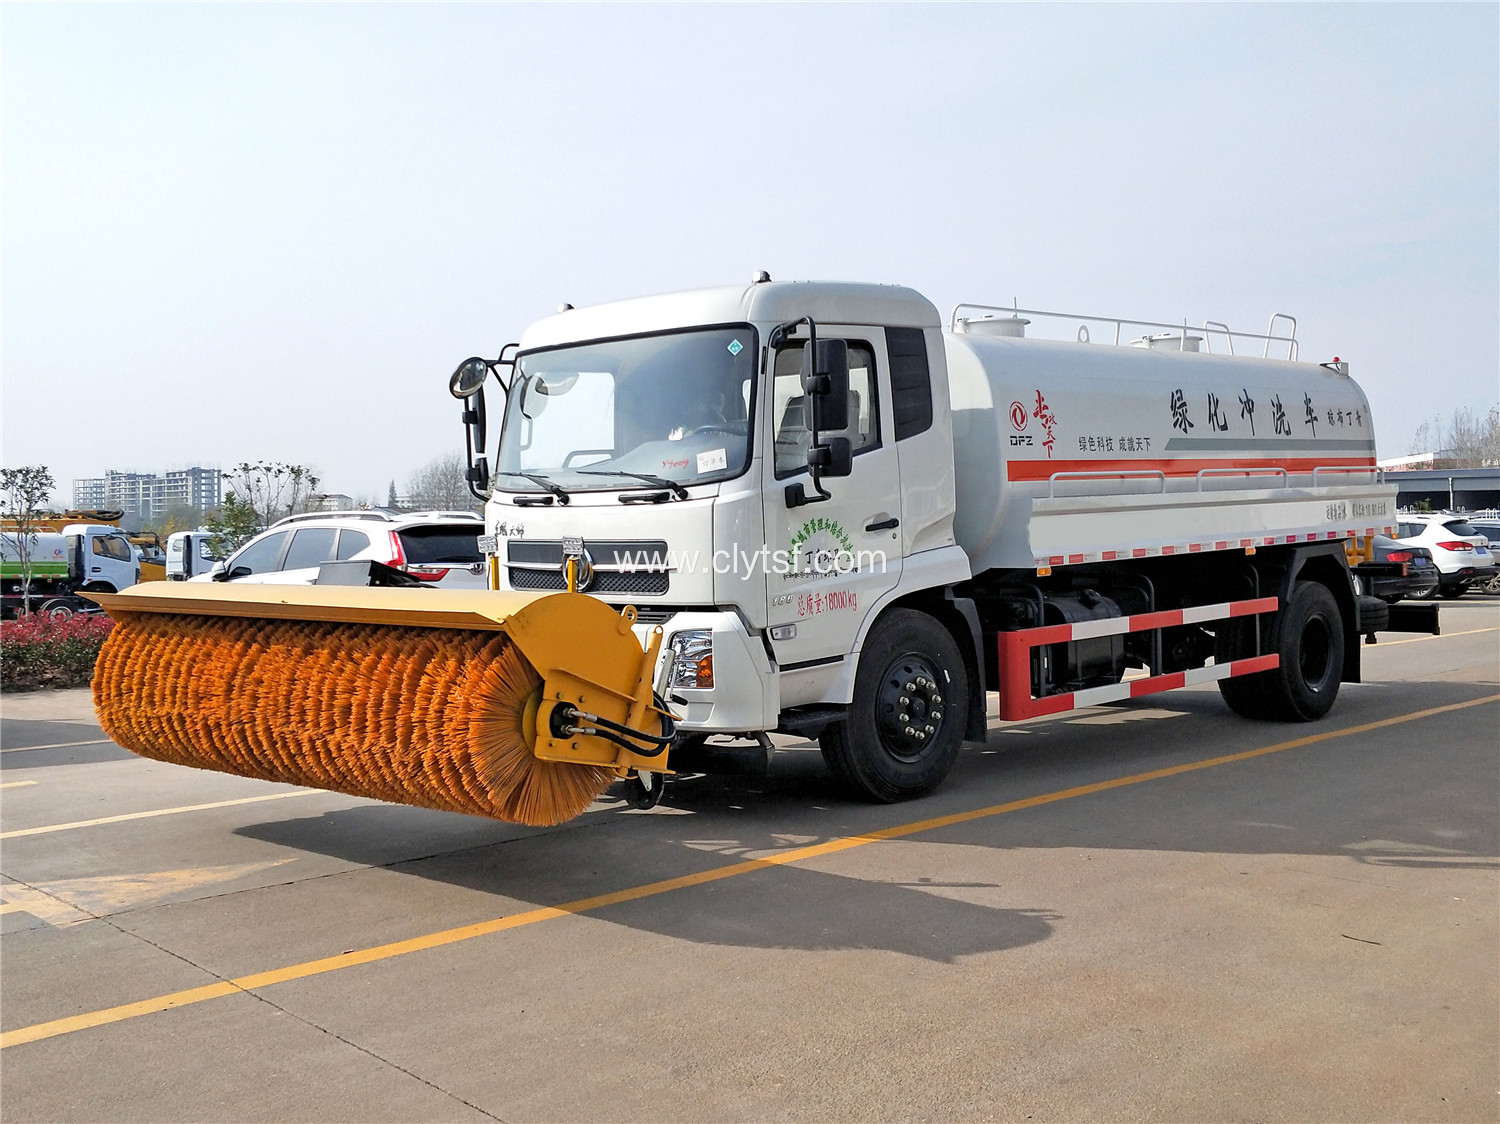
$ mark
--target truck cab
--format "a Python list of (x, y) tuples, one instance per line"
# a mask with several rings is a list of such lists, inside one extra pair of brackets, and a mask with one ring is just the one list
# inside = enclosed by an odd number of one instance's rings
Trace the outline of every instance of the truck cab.
[(214, 534), (206, 530), (179, 531), (168, 536), (165, 551), (165, 578), (171, 581), (183, 581), (210, 571), (217, 560), (210, 547)]
[(66, 526), (62, 532), (70, 547), (70, 576), (77, 591), (114, 593), (137, 583), (141, 578), (141, 565), (136, 551), (125, 532), (109, 525), (80, 523)]

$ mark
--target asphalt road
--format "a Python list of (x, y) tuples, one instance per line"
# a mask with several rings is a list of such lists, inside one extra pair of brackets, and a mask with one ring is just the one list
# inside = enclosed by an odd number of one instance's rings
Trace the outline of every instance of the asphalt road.
[(1442, 606), (1444, 637), (1382, 636), (1326, 721), (1304, 727), (1257, 723), (1232, 716), (1209, 687), (993, 729), (932, 798), (893, 807), (853, 803), (835, 793), (816, 752), (788, 740), (765, 775), (682, 777), (651, 813), (611, 800), (562, 828), (538, 830), (189, 770), (138, 759), (102, 739), (84, 691), (5, 697), (0, 725), (0, 1116), (5, 1120), (1500, 1120), (1500, 603), (1473, 598)]

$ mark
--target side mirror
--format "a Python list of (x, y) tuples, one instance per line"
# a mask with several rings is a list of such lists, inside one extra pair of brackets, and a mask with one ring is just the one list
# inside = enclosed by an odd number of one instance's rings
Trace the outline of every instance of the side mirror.
[(807, 427), (814, 431), (842, 431), (848, 428), (849, 382), (849, 368), (847, 342), (841, 339), (808, 341), (804, 348), (800, 383), (806, 395)]
[(471, 397), (482, 387), (490, 371), (490, 364), (481, 358), (473, 357), (462, 362), (450, 377), (449, 384), (450, 395), (461, 400)]
[(812, 447), (808, 450), (807, 459), (808, 466), (821, 476), (828, 477), (846, 477), (852, 474), (852, 447), (849, 439), (840, 437), (829, 437), (823, 439), (821, 444)]
[(225, 561), (215, 561), (208, 571), (211, 580), (218, 581), (224, 581), (228, 580), (226, 565)]

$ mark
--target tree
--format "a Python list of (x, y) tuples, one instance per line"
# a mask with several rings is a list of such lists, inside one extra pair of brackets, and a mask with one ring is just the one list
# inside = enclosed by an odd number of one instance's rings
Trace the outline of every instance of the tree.
[(1422, 423), (1415, 433), (1410, 451), (1414, 453), (1434, 452), (1434, 467), (1451, 468), (1476, 468), (1500, 465), (1500, 405), (1491, 408), (1484, 417), (1477, 417), (1467, 406), (1456, 409), (1447, 424), (1438, 415)]
[(389, 483), (387, 506), (392, 509), (400, 509), (394, 478)]
[(188, 504), (173, 504), (168, 506), (159, 519), (147, 526), (146, 530), (154, 530), (164, 538), (176, 532), (195, 529), (203, 525), (205, 514), (201, 508)]
[(476, 504), (468, 487), (465, 459), (457, 454), (450, 454), (431, 461), (411, 477), (408, 488), (410, 506), (417, 510), (475, 510)]
[(224, 476), (231, 484), (225, 496), (235, 495), (239, 504), (248, 504), (255, 514), (260, 528), (265, 528), (281, 518), (312, 509), (313, 498), (320, 480), (307, 466), (277, 462), (242, 462)]
[(0, 469), (0, 495), (15, 529), (0, 536), (13, 548), (19, 563), (19, 574), (21, 581), (23, 614), (29, 615), (31, 611), (31, 586), (33, 574), (32, 551), (38, 541), (37, 530), (39, 509), (48, 499), (56, 483), (46, 466), (24, 466), (16, 469)]
[(214, 535), (209, 542), (209, 552), (215, 556), (223, 558), (253, 537), (262, 529), (260, 516), (250, 503), (241, 499), (232, 491), (226, 495), (223, 505), (208, 517), (203, 526)]

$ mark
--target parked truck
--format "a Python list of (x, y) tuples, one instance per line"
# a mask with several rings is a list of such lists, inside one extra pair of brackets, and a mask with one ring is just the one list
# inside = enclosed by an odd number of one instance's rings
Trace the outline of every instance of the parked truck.
[[(141, 579), (141, 564), (125, 533), (106, 523), (65, 524), (60, 531), (40, 531), (31, 535), (31, 601), (33, 609), (57, 616), (96, 610), (95, 602), (79, 594), (112, 593), (136, 584)], [(7, 620), (23, 612), (23, 570), (18, 529), (8, 528), (0, 532), (0, 611)]]
[(197, 575), (208, 573), (218, 559), (212, 548), (213, 532), (201, 528), (196, 530), (176, 532), (168, 536), (165, 552), (165, 580), (184, 581)]
[[(789, 731), (817, 738), (837, 778), (882, 801), (921, 794), (943, 780), (963, 739), (986, 736), (986, 692), (998, 692), (998, 718), (1013, 721), (1195, 683), (1216, 682), (1232, 710), (1256, 718), (1317, 720), (1331, 708), (1340, 683), (1360, 679), (1359, 635), (1390, 624), (1385, 605), (1354, 593), (1344, 547), (1394, 527), (1394, 489), (1379, 480), (1370, 405), (1341, 360), (1301, 362), (1291, 317), (1254, 336), (1211, 322), (1196, 331), (1144, 321), (959, 305), (944, 326), (934, 306), (914, 290), (888, 286), (762, 282), (567, 310), (536, 323), (496, 361), (468, 360), (449, 387), (465, 400), (472, 478), (486, 502), (493, 588), (534, 591), (575, 587), (614, 604), (635, 604), (641, 627), (663, 625), (673, 667), (668, 685), (684, 738)], [(506, 401), (493, 466), (487, 460), (481, 375), (497, 372)], [(1072, 341), (1027, 338), (1028, 316), (1077, 323)]]
[[(101, 724), (120, 744), (157, 759), (540, 825), (576, 816), (619, 777), (631, 802), (649, 807), (682, 753), (718, 734), (766, 749), (773, 730), (816, 738), (835, 778), (861, 797), (887, 802), (929, 793), (949, 773), (963, 740), (986, 737), (990, 694), (1007, 722), (1213, 681), (1233, 712), (1259, 719), (1316, 721), (1360, 674), (1360, 635), (1414, 622), (1354, 589), (1348, 562), (1394, 526), (1395, 489), (1379, 479), (1370, 406), (1342, 360), (1300, 361), (1294, 320), (1274, 317), (1264, 334), (961, 304), (944, 323), (927, 298), (899, 286), (772, 282), (762, 274), (752, 284), (563, 309), (490, 358), (464, 360), (448, 384), (463, 406), (471, 490), (486, 503), (487, 590), (400, 588), (407, 576), (367, 561), (325, 563), (315, 586), (236, 588), (235, 583), (153, 582), (101, 600), (116, 620), (95, 672)], [(1067, 340), (1029, 337), (1029, 324), (1066, 323)], [(485, 393), (503, 395), (492, 420)]]

